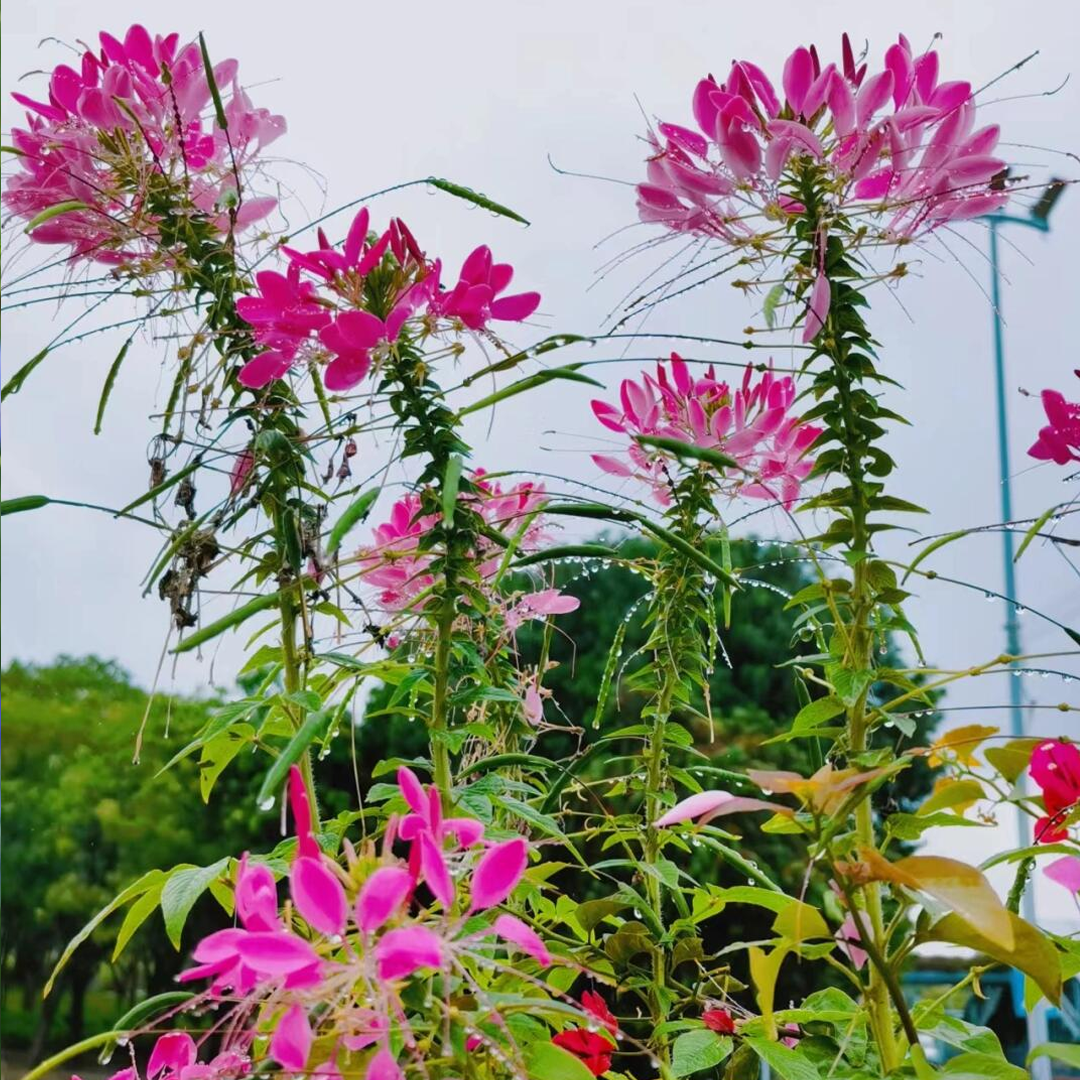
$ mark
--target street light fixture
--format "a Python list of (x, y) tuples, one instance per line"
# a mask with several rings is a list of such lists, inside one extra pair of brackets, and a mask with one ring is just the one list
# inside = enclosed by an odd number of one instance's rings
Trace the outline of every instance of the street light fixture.
[[(1023, 225), (1045, 233), (1049, 231), (1049, 214), (1064, 191), (1065, 183), (1055, 177), (1046, 186), (1026, 216), (1001, 213), (985, 215), (989, 228), (989, 256), (991, 268), (991, 291), (993, 322), (1001, 511), (1003, 520), (1002, 547), (1004, 576), (1006, 653), (1014, 658), (1021, 654), (1015, 570), (1014, 537), (1010, 524), (1013, 519), (1004, 355), (1004, 328), (1002, 316), (998, 231), (1005, 224)], [(1048, 1041), (1045, 1002), (1027, 1012), (1027, 1033), (1029, 1049)], [(1023, 709), (1020, 678), (1008, 678), (1010, 701), (1010, 727), (1014, 739), (1024, 735)], [(1027, 921), (1034, 923), (1036, 914), (1033, 883), (1023, 892), (1022, 913)], [(1030, 842), (1030, 832), (1026, 813), (1017, 806), (1018, 845), (1025, 848)], [(1032, 1063), (1033, 1080), (1050, 1080), (1049, 1060), (1044, 1057)], [(1004, 189), (1008, 170), (995, 178), (994, 186)]]

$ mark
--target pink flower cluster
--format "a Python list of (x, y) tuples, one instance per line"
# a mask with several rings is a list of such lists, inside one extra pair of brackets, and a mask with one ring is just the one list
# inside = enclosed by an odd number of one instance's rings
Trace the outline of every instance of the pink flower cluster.
[(340, 252), (319, 229), (317, 250), (306, 252), (282, 248), (290, 263), (285, 274), (266, 270), (255, 276), (260, 296), (242, 298), (237, 310), (252, 326), (254, 338), (265, 350), (242, 367), (239, 378), (243, 385), (258, 389), (283, 376), (299, 361), (326, 361), (324, 384), (332, 391), (347, 391), (361, 382), (378, 359), (397, 342), (407, 323), (416, 319), (416, 333), (486, 331), (491, 321), (521, 322), (534, 313), (541, 299), (537, 292), (504, 295), (514, 274), (510, 264), (495, 263), (488, 246), (477, 247), (465, 260), (456, 285), (443, 289), (441, 260), (428, 260), (405, 223), (395, 218), (381, 234), (369, 233), (370, 217), (366, 207), (356, 215)]
[[(428, 535), (440, 520), (436, 514), (423, 514), (420, 496), (412, 493), (394, 503), (389, 519), (373, 530), (372, 542), (358, 552), (362, 578), (370, 585), (380, 588), (379, 603), (392, 612), (423, 605), (421, 596), (436, 583), (430, 567), (439, 554), (427, 542)], [(525, 481), (504, 490), (498, 482), (486, 479), (485, 470), (477, 469), (472, 476), (476, 493), (459, 496), (461, 502), (474, 508), (489, 527), (512, 535), (526, 526), (517, 548), (523, 553), (536, 550), (545, 539), (545, 524), (540, 513), (547, 498), (543, 484)], [(576, 600), (551, 589), (519, 598), (507, 612), (507, 622), (512, 630), (528, 619), (572, 611), (579, 605)], [(485, 582), (495, 577), (502, 562), (502, 548), (481, 535), (474, 557), (477, 571)]]
[(1028, 454), (1037, 460), (1052, 461), (1060, 465), (1066, 465), (1070, 462), (1080, 462), (1080, 402), (1070, 402), (1058, 391), (1047, 389), (1042, 391), (1041, 398), (1048, 423), (1040, 429), (1037, 439), (1029, 449)]
[[(365, 1075), (370, 1080), (399, 1080), (404, 1076), (394, 1046), (415, 1044), (402, 994), (414, 974), (450, 970), (473, 953), (490, 964), (493, 937), (546, 968), (552, 957), (536, 932), (518, 917), (503, 912), (478, 928), (474, 918), (503, 904), (523, 877), (530, 852), (524, 837), (488, 842), (482, 822), (468, 817), (445, 817), (439, 792), (423, 786), (408, 768), (398, 770), (398, 787), (407, 812), (390, 818), (377, 866), (363, 865), (351, 850), (348, 870), (322, 852), (312, 831), (312, 813), (298, 768), (290, 773), (290, 798), (298, 842), (288, 880), (293, 909), (307, 927), (302, 933), (281, 919), (274, 875), (267, 866), (240, 860), (234, 894), (238, 926), (210, 934), (194, 948), (195, 966), (180, 976), (183, 982), (210, 979), (208, 996), (236, 1001), (219, 1056), (207, 1066), (197, 1064), (197, 1045), (181, 1032), (162, 1037), (151, 1056), (148, 1080), (198, 1080), (239, 1076), (249, 1071), (253, 1045), (266, 1017), (274, 1017), (268, 1053), (287, 1073), (309, 1072), (316, 1038), (331, 1049), (312, 1071), (328, 1080), (340, 1080), (337, 1055), (374, 1048)], [(409, 844), (404, 862), (392, 853), (397, 840)], [(133, 1071), (117, 1075), (113, 1080), (137, 1080)], [(417, 893), (422, 885), (431, 898), (424, 902)], [(475, 1023), (493, 1019), (481, 1009)]]
[(763, 70), (748, 60), (735, 61), (723, 84), (708, 76), (697, 84), (691, 105), (699, 131), (664, 122), (652, 133), (647, 182), (637, 188), (641, 220), (662, 223), (668, 228), (740, 243), (756, 236), (755, 216), (776, 220), (805, 211), (791, 182), (805, 163), (822, 169), (839, 210), (886, 215), (885, 233), (892, 238), (910, 238), (949, 222), (981, 215), (1000, 206), (1008, 196), (989, 185), (1006, 163), (994, 154), (1000, 132), (995, 124), (975, 129), (976, 107), (970, 82), (940, 80), (937, 51), (915, 54), (905, 36), (886, 51), (882, 69), (870, 75), (865, 64), (857, 67), (848, 39), (844, 34), (841, 64), (822, 64), (814, 47), (798, 47), (785, 62), (779, 94)]
[(165, 194), (179, 212), (202, 214), (219, 233), (243, 228), (269, 215), (277, 200), (236, 191), (236, 177), (249, 174), (258, 154), (285, 131), (284, 118), (254, 107), (238, 81), (238, 63), (230, 58), (217, 64), (212, 75), (223, 95), (228, 131), (218, 128), (211, 113), (211, 89), (198, 44), (180, 45), (178, 34), (151, 37), (145, 28), (134, 24), (122, 40), (102, 31), (99, 51), (85, 50), (78, 70), (62, 63), (51, 74), (47, 103), (17, 93), (12, 96), (27, 109), (28, 128), (12, 131), (18, 169), (8, 179), (2, 202), (17, 217), (28, 221), (61, 204), (76, 204), (30, 230), (34, 242), (70, 246), (73, 256), (112, 264), (155, 255), (160, 242), (159, 219), (152, 204)]
[[(1077, 839), (1075, 828), (1069, 828), (1080, 808), (1080, 748), (1074, 743), (1059, 739), (1042, 742), (1033, 751), (1029, 767), (1031, 779), (1041, 792), (1045, 815), (1036, 822), (1034, 837), (1036, 843), (1062, 843)], [(1044, 874), (1072, 893), (1080, 895), (1080, 855), (1063, 855), (1045, 867)]]
[(594, 462), (608, 474), (641, 480), (649, 484), (663, 506), (671, 501), (671, 455), (639, 444), (634, 437), (647, 436), (674, 439), (708, 450), (717, 450), (737, 461), (738, 467), (718, 474), (718, 485), (723, 494), (774, 500), (790, 509), (814, 463), (805, 455), (822, 430), (790, 414), (796, 391), (792, 377), (779, 378), (767, 370), (755, 384), (751, 365), (747, 367), (740, 388), (734, 390), (725, 382), (718, 380), (712, 367), (700, 378), (693, 377), (686, 362), (673, 352), (669, 370), (659, 361), (655, 376), (643, 371), (641, 381), (623, 380), (617, 405), (594, 399), (591, 406), (601, 425), (632, 438), (623, 456), (592, 454)]

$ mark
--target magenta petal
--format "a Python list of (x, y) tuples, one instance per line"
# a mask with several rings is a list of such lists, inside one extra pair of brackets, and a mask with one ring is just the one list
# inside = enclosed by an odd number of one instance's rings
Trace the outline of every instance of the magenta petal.
[(299, 1004), (293, 1004), (281, 1017), (271, 1038), (269, 1049), (270, 1056), (286, 1069), (296, 1072), (305, 1068), (314, 1037), (305, 1010)]
[(1080, 893), (1080, 858), (1073, 856), (1063, 856), (1046, 866), (1043, 872), (1050, 879), (1074, 893)]
[(799, 46), (788, 58), (784, 65), (782, 83), (786, 98), (796, 116), (801, 114), (806, 96), (814, 79), (813, 62), (811, 55), (806, 48)]
[(421, 867), (424, 880), (437, 900), (442, 904), (444, 910), (449, 910), (454, 900), (454, 887), (442, 852), (429, 832), (423, 832), (419, 838)]
[(483, 910), (501, 903), (508, 897), (523, 875), (528, 862), (528, 848), (525, 840), (519, 837), (492, 846), (482, 857), (473, 874), (472, 885), (471, 911)]
[(523, 921), (509, 914), (502, 914), (495, 921), (493, 928), (497, 935), (515, 945), (538, 961), (544, 967), (550, 966), (551, 956), (539, 935)]
[(417, 814), (426, 819), (428, 809), (428, 805), (423, 787), (415, 774), (407, 766), (401, 766), (397, 773), (397, 780), (400, 792), (411, 809)]
[(236, 913), (243, 926), (249, 931), (269, 931), (281, 929), (278, 912), (276, 882), (270, 868), (264, 865), (248, 865), (246, 853), (242, 858), (237, 873), (235, 896)]
[(634, 475), (634, 470), (618, 459), (609, 455), (597, 454), (592, 454), (591, 457), (594, 463), (601, 469), (609, 474), (621, 477), (628, 478)]
[(311, 857), (300, 857), (293, 863), (290, 875), (290, 892), (297, 910), (312, 928), (325, 935), (340, 935), (345, 927), (347, 916), (347, 902), (343, 886), (331, 870), (319, 859)]
[(386, 329), (384, 321), (367, 311), (346, 311), (338, 316), (336, 323), (343, 337), (355, 349), (367, 349), (373, 347), (386, 337)]
[(193, 1064), (197, 1058), (197, 1047), (191, 1036), (185, 1032), (168, 1032), (158, 1038), (151, 1053), (147, 1066), (147, 1075), (151, 1080), (166, 1069), (176, 1073)]
[(259, 389), (287, 374), (293, 362), (278, 351), (268, 351), (258, 355), (244, 365), (240, 370), (237, 377), (240, 384), (250, 389)]
[(441, 939), (431, 931), (421, 926), (411, 926), (392, 930), (383, 935), (375, 949), (379, 978), (386, 980), (407, 977), (420, 968), (440, 968), (443, 961), (443, 948)]
[(384, 1047), (378, 1051), (369, 1062), (365, 1076), (365, 1080), (404, 1080), (404, 1075), (391, 1052)]
[(291, 808), (298, 841), (298, 851), (300, 856), (319, 857), (319, 848), (312, 831), (313, 816), (304, 780), (298, 766), (294, 765), (290, 769), (288, 789)]
[(371, 367), (370, 355), (364, 351), (338, 356), (327, 365), (324, 376), (324, 384), (327, 389), (334, 392), (342, 392), (350, 390), (364, 379)]
[(367, 879), (361, 889), (356, 902), (355, 911), (357, 923), (365, 933), (370, 933), (384, 925), (401, 907), (413, 887), (412, 877), (404, 868), (393, 866), (386, 866), (378, 869)]
[(484, 824), (478, 820), (471, 818), (450, 818), (445, 821), (444, 828), (456, 837), (461, 846), (468, 847), (478, 842), (484, 836)]
[(819, 273), (812, 288), (802, 337), (803, 343), (808, 343), (818, 336), (823, 328), (829, 311), (831, 300), (831, 291), (829, 282), (824, 273)]
[(490, 305), (491, 318), (507, 321), (522, 321), (532, 315), (537, 309), (542, 298), (538, 292), (527, 292), (493, 300)]
[(287, 931), (245, 933), (237, 943), (237, 953), (246, 965), (259, 973), (272, 976), (285, 975), (302, 970), (320, 961), (318, 955), (309, 943)]

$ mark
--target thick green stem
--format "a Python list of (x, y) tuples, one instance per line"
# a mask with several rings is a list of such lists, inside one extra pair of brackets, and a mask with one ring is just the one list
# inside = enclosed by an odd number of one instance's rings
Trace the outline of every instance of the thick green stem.
[(449, 811), (452, 804), (452, 784), (449, 749), (446, 739), (449, 724), (448, 705), (449, 665), (451, 653), (454, 612), (454, 602), (451, 596), (443, 597), (442, 606), (437, 623), (437, 638), (434, 665), (434, 686), (429, 727), (433, 769), (433, 781), (440, 795), (444, 810)]
[[(297, 606), (290, 590), (284, 588), (280, 605), (283, 672), (286, 692), (292, 694), (302, 689), (303, 680), (302, 671), (296, 640)], [(298, 763), (310, 804), (313, 830), (318, 833), (320, 826), (319, 813), (310, 750), (305, 749)]]

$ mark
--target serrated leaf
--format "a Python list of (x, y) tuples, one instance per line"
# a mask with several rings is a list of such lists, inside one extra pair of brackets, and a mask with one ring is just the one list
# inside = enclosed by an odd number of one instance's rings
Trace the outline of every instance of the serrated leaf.
[(686, 1032), (676, 1037), (672, 1044), (671, 1076), (682, 1077), (717, 1066), (731, 1054), (733, 1046), (733, 1040), (708, 1029), (701, 1029)]
[(161, 887), (155, 887), (142, 895), (130, 906), (120, 927), (114, 947), (110, 962), (115, 963), (134, 933), (157, 907), (160, 901)]
[(795, 1050), (780, 1043), (759, 1037), (748, 1037), (743, 1041), (751, 1047), (760, 1060), (767, 1064), (775, 1077), (779, 1080), (821, 1080), (821, 1074), (813, 1064)]
[(524, 1061), (526, 1073), (530, 1080), (593, 1080), (593, 1075), (579, 1058), (549, 1041), (537, 1041), (528, 1045), (524, 1051)]
[(209, 887), (210, 881), (223, 874), (230, 860), (227, 855), (208, 867), (182, 866), (171, 871), (161, 890), (160, 903), (167, 935), (176, 950), (180, 949), (182, 931), (191, 910), (197, 900)]

